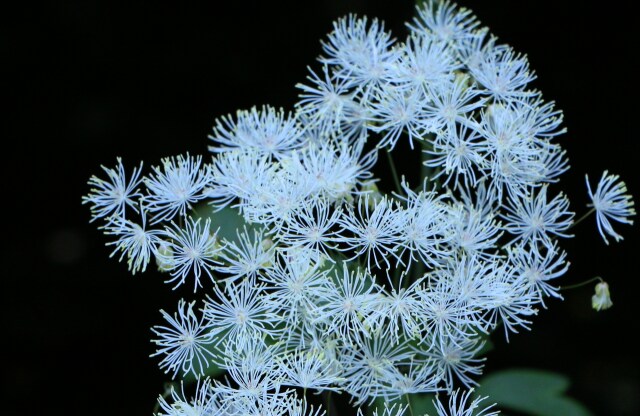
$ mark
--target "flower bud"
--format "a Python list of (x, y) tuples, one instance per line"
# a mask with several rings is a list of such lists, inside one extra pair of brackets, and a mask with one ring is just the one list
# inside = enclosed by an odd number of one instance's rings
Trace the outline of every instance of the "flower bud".
[(596, 285), (595, 289), (595, 293), (592, 297), (592, 307), (598, 311), (610, 308), (613, 304), (611, 300), (610, 295), (608, 284), (605, 282), (601, 282)]
[(173, 259), (174, 255), (173, 250), (170, 244), (166, 241), (162, 241), (159, 245), (157, 250), (156, 257), (156, 262), (159, 271), (164, 272), (170, 271), (173, 267)]

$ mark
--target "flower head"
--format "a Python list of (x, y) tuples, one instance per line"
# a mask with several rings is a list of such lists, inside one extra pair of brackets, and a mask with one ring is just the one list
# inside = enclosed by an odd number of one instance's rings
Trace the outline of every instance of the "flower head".
[(161, 326), (155, 326), (151, 329), (159, 338), (153, 341), (159, 348), (152, 356), (163, 356), (159, 368), (164, 368), (166, 372), (173, 372), (173, 378), (179, 371), (201, 375), (204, 369), (209, 366), (209, 360), (215, 356), (208, 348), (213, 342), (212, 335), (207, 326), (203, 324), (203, 319), (196, 317), (194, 310), (194, 302), (187, 304), (184, 300), (180, 300), (177, 313), (172, 316), (161, 309), (162, 315), (169, 325)]
[(203, 271), (213, 280), (211, 272), (214, 266), (218, 264), (217, 257), (222, 248), (219, 244), (216, 234), (211, 232), (211, 219), (206, 219), (203, 225), (200, 219), (195, 220), (189, 216), (183, 228), (174, 223), (165, 229), (164, 236), (169, 240), (169, 249), (158, 252), (158, 256), (165, 269), (170, 272), (172, 278), (167, 282), (175, 282), (175, 288), (184, 283), (190, 274), (194, 273), (194, 292), (201, 286), (200, 277)]
[(622, 223), (633, 224), (633, 220), (628, 217), (635, 216), (634, 202), (631, 195), (627, 194), (627, 189), (625, 183), (619, 180), (619, 176), (605, 171), (604, 172), (598, 184), (594, 194), (589, 183), (588, 175), (585, 175), (589, 196), (592, 202), (586, 206), (595, 209), (598, 229), (606, 244), (609, 244), (606, 235), (613, 237), (617, 242), (624, 238), (614, 231), (610, 221), (613, 220)]
[(162, 159), (162, 167), (153, 167), (155, 174), (145, 179), (144, 181), (150, 194), (144, 198), (145, 206), (153, 216), (153, 223), (170, 220), (178, 214), (184, 217), (188, 208), (192, 208), (192, 204), (204, 198), (203, 191), (210, 181), (209, 168), (205, 167), (201, 169), (202, 156), (192, 157), (188, 155)]
[(91, 204), (92, 221), (101, 218), (105, 218), (113, 214), (118, 217), (125, 217), (125, 206), (129, 205), (133, 210), (137, 211), (134, 200), (134, 198), (142, 196), (136, 188), (142, 180), (139, 177), (142, 167), (142, 162), (139, 168), (134, 168), (130, 178), (127, 182), (123, 164), (121, 158), (117, 158), (118, 166), (114, 169), (102, 167), (109, 179), (104, 180), (92, 175), (88, 183), (93, 187), (88, 195), (82, 197), (82, 204)]

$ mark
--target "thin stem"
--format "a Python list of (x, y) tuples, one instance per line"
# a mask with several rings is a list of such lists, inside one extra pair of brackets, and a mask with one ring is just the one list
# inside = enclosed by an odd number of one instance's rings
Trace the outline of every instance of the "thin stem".
[[(162, 395), (163, 398), (165, 399), (171, 395), (174, 387), (174, 383), (170, 382), (168, 382), (164, 384), (164, 391)], [(152, 413), (153, 414), (155, 415), (158, 411), (160, 406), (160, 402), (156, 400)]]
[(585, 219), (590, 215), (595, 212), (595, 208), (596, 207), (592, 208), (586, 213), (572, 224), (569, 228), (573, 228)]
[(390, 151), (387, 150), (386, 153), (387, 157), (390, 167), (395, 186), (398, 193), (402, 193), (402, 188), (396, 169), (394, 162), (391, 155)]
[(396, 268), (394, 269), (392, 281), (392, 289), (394, 290), (398, 290), (399, 288), (401, 274), (402, 274), (400, 269), (396, 264)]
[(326, 410), (326, 416), (330, 416), (332, 408), (331, 397), (331, 392), (332, 391), (328, 390), (325, 397), (326, 397), (326, 404), (325, 402)]
[(602, 278), (598, 276), (583, 282), (572, 285), (565, 286), (561, 286), (559, 290), (568, 290), (582, 287), (587, 285), (595, 281), (605, 282)]
[[(426, 165), (426, 162), (430, 160), (429, 154), (426, 152), (432, 149), (432, 137), (428, 137), (430, 138), (421, 142), (421, 154), (420, 177), (420, 183), (418, 189), (418, 191), (425, 189), (425, 180), (429, 180), (431, 183), (430, 179), (433, 175), (435, 171), (433, 167)], [(426, 190), (433, 189), (438, 185), (438, 181), (433, 181), (432, 186), (427, 186)]]
[(406, 398), (409, 411), (410, 416), (414, 416), (414, 415), (411, 404), (410, 398), (408, 394), (405, 394), (405, 398)]
[(410, 286), (410, 284), (415, 282), (419, 280), (424, 274), (426, 269), (425, 265), (420, 258), (417, 258), (413, 267), (410, 281), (408, 282)]

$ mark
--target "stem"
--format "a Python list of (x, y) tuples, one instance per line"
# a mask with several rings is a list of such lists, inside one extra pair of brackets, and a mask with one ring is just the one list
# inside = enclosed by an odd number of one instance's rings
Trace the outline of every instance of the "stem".
[(405, 398), (406, 398), (409, 411), (410, 416), (414, 416), (414, 415), (411, 404), (410, 398), (408, 394), (405, 394)]
[(425, 164), (430, 158), (427, 152), (428, 150), (432, 149), (431, 136), (428, 139), (421, 142), (420, 179), (420, 183), (418, 188), (418, 192), (424, 189), (428, 190), (434, 188), (438, 185), (437, 181), (433, 183), (433, 187), (429, 186), (425, 188), (424, 183), (426, 179), (430, 179), (433, 175), (436, 169)]
[(418, 280), (424, 275), (426, 268), (425, 269), (425, 264), (418, 258), (415, 262), (411, 275), (411, 279), (408, 283), (407, 287), (412, 283), (416, 282)]
[(390, 152), (387, 149), (386, 153), (387, 157), (390, 167), (395, 186), (398, 193), (402, 193), (402, 188), (396, 169), (395, 165)]
[(396, 267), (393, 274), (392, 287), (393, 290), (399, 291), (400, 278), (402, 273), (399, 267)]
[[(174, 383), (170, 382), (164, 384), (164, 391), (162, 395), (163, 398), (165, 399), (170, 396), (173, 390)], [(159, 409), (160, 405), (159, 401), (156, 400), (156, 402), (152, 411), (152, 414), (156, 415)]]
[(325, 403), (326, 409), (326, 416), (330, 416), (331, 412), (332, 405), (331, 400), (331, 390), (328, 390), (326, 394), (326, 405)]
[(572, 224), (569, 228), (573, 228), (594, 212), (595, 212), (595, 208), (596, 207), (592, 208), (586, 213)]
[(563, 286), (560, 287), (560, 290), (568, 290), (582, 287), (596, 281), (604, 282), (602, 278), (597, 276), (591, 279), (573, 285)]

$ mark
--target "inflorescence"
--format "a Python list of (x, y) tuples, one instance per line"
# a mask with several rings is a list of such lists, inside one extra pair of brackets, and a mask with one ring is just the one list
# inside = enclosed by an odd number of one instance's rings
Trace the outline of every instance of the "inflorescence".
[[(176, 378), (191, 373), (198, 378), (196, 395), (188, 399), (181, 390), (160, 399), (161, 414), (172, 415), (321, 415), (325, 410), (307, 405), (306, 391), (348, 394), (356, 407), (380, 398), (388, 402), (414, 393), (450, 393), (450, 402), (436, 402), (438, 415), (470, 415), (480, 402), (457, 389), (474, 387), (483, 367), (482, 348), (487, 335), (498, 329), (506, 337), (530, 326), (532, 318), (548, 297), (561, 298), (556, 281), (570, 267), (558, 240), (570, 237), (575, 218), (566, 195), (552, 190), (569, 163), (556, 137), (564, 132), (561, 112), (528, 85), (536, 78), (525, 56), (502, 44), (471, 13), (448, 2), (427, 1), (421, 6), (404, 43), (395, 41), (379, 20), (348, 16), (336, 21), (323, 46), (319, 69), (310, 69), (293, 114), (267, 106), (216, 119), (210, 138), (211, 161), (188, 154), (166, 158), (145, 177), (141, 165), (127, 177), (120, 158), (115, 169), (104, 168), (108, 179), (90, 178), (91, 192), (82, 199), (91, 206), (92, 220), (101, 220), (116, 254), (127, 261), (131, 273), (142, 272), (154, 261), (172, 286), (190, 285), (206, 294), (203, 303), (180, 301), (176, 313), (161, 312), (166, 323), (152, 328), (161, 368)], [(601, 234), (620, 239), (609, 220), (630, 223), (634, 204), (618, 177), (605, 173), (594, 194), (589, 190)], [(380, 154), (390, 155), (401, 140), (420, 153), (427, 176), (414, 183), (399, 177), (394, 192), (380, 192), (372, 170)], [(243, 217), (244, 225), (228, 236), (218, 231), (217, 215), (231, 209)], [(226, 370), (225, 381), (205, 377), (212, 366)], [(403, 415), (406, 406), (380, 408), (383, 415)], [(194, 208), (205, 203), (214, 208), (211, 215), (196, 215)], [(497, 414), (489, 408), (480, 414)]]

